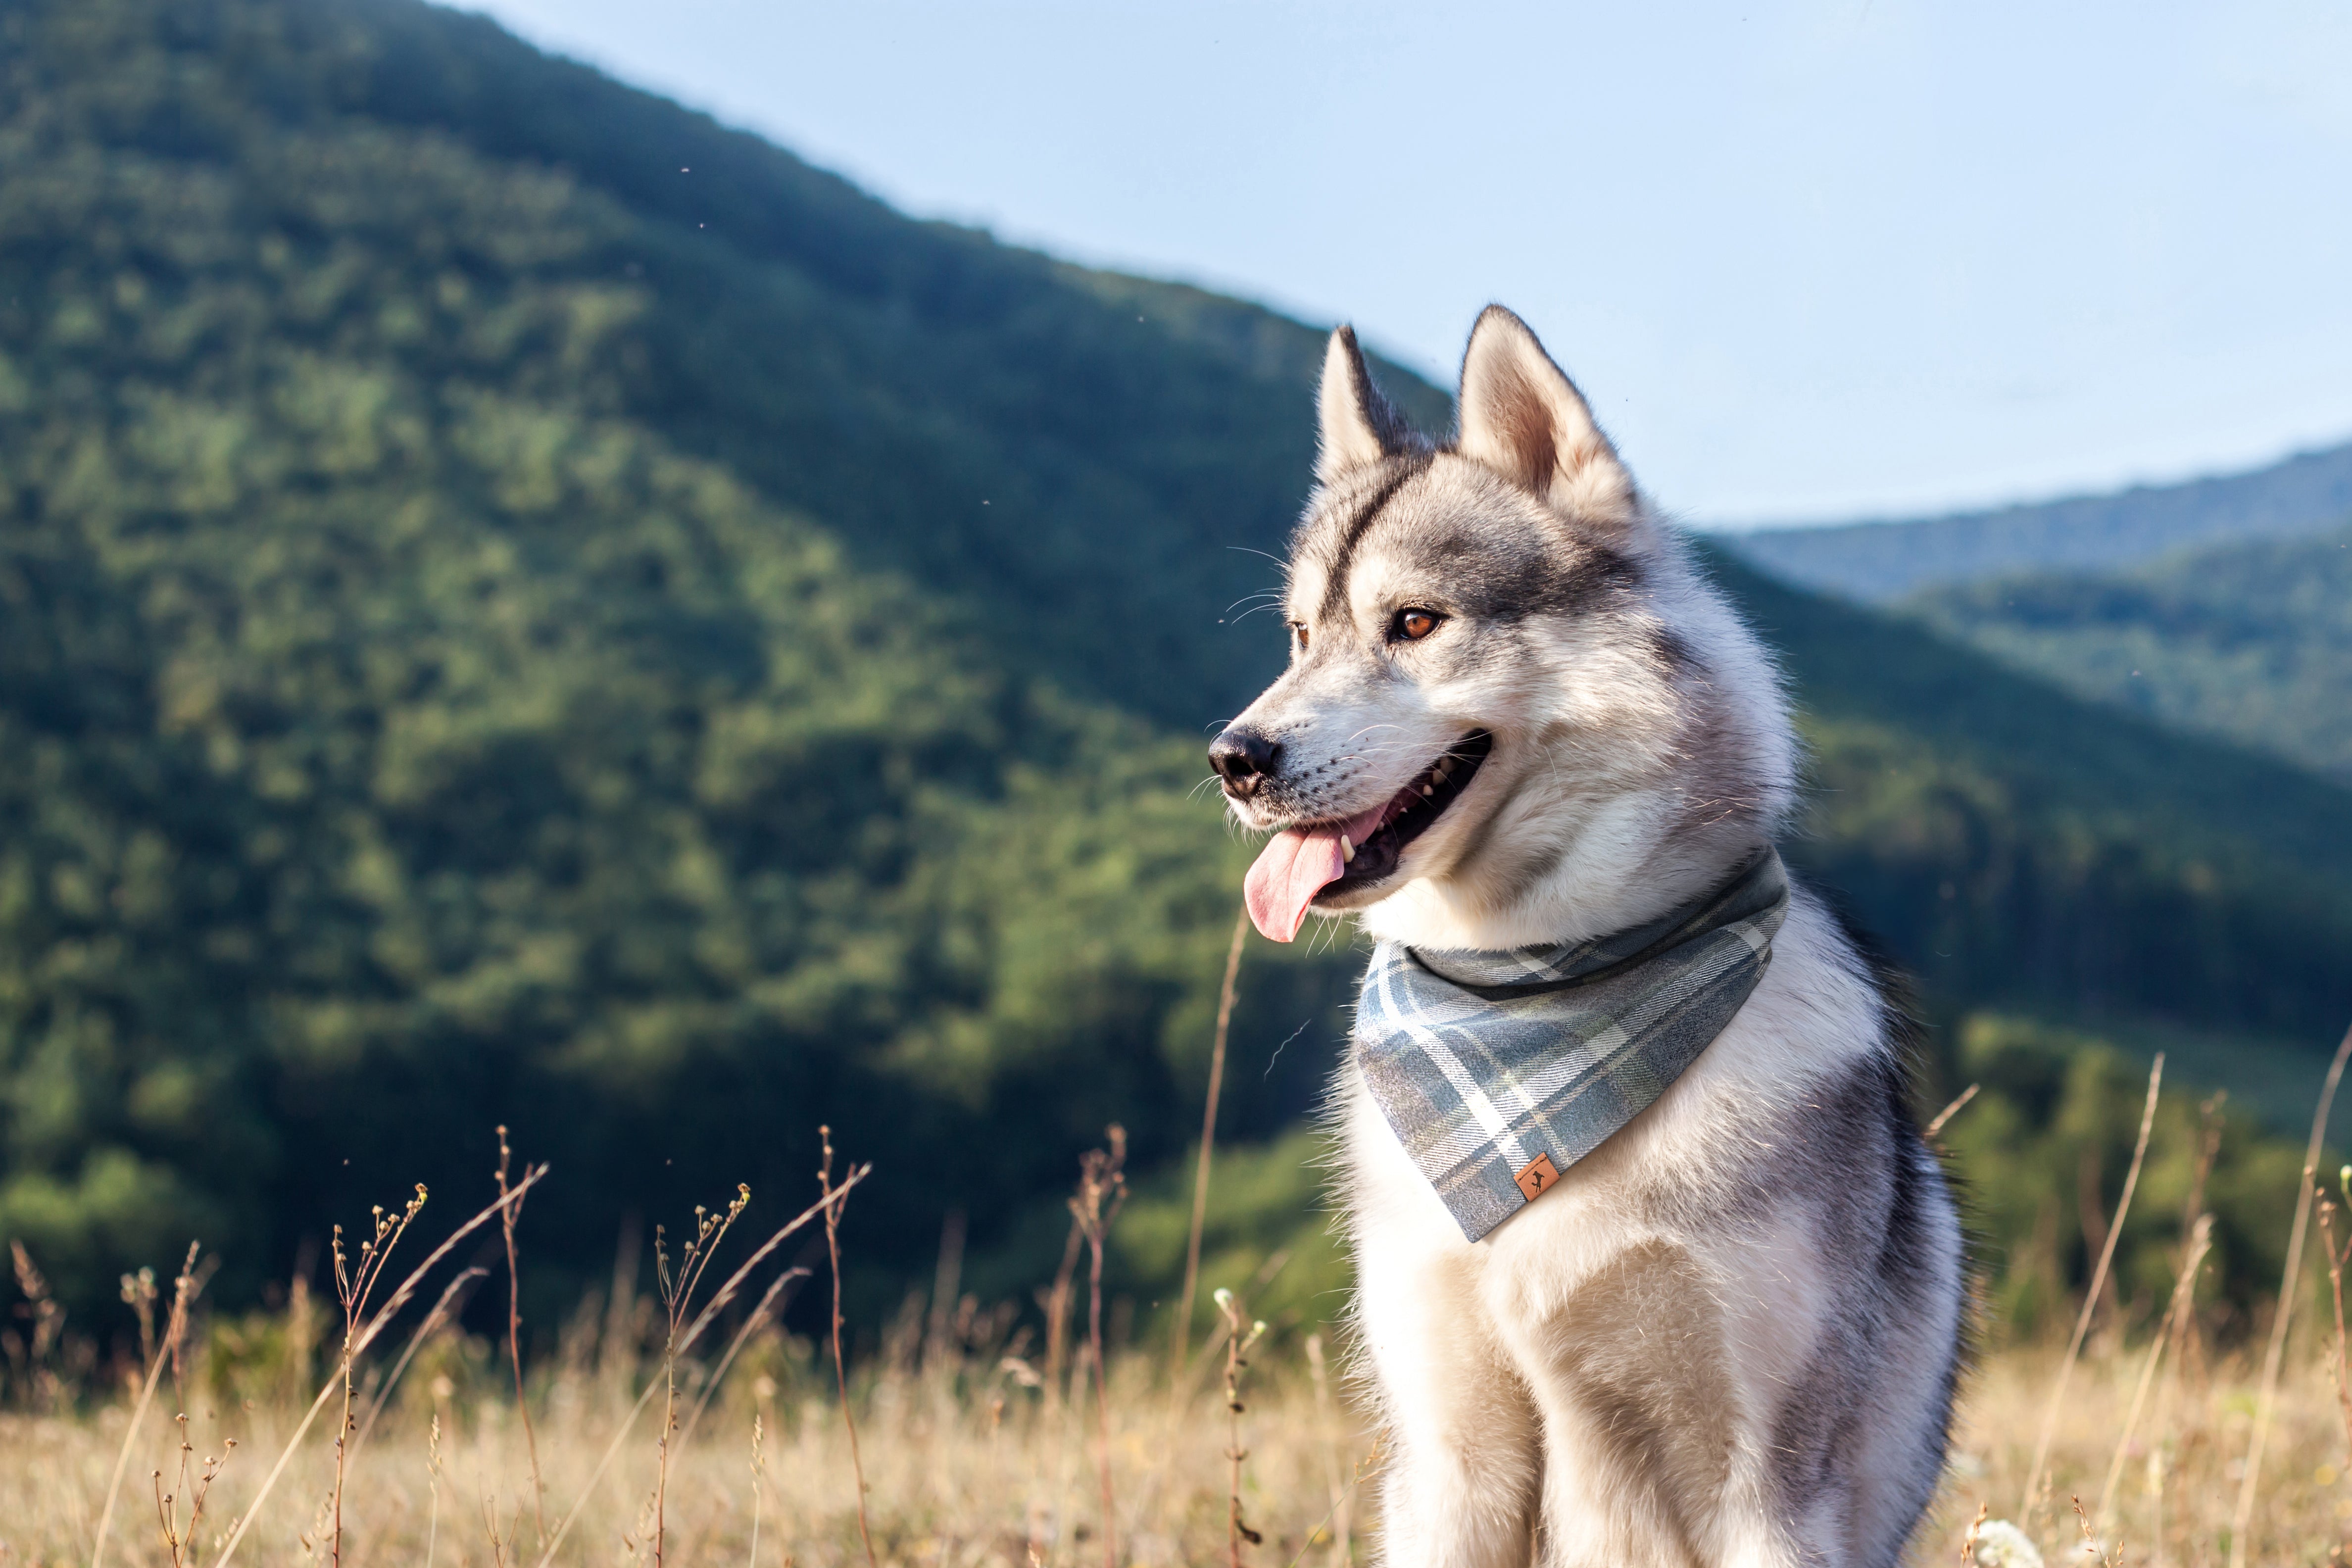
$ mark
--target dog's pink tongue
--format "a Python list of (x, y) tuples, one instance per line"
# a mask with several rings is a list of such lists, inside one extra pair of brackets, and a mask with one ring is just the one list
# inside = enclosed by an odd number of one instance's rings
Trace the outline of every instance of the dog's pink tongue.
[(1293, 941), (1316, 894), (1344, 874), (1346, 863), (1339, 842), (1341, 828), (1335, 826), (1312, 832), (1291, 829), (1278, 834), (1266, 845), (1245, 876), (1244, 902), (1255, 926), (1267, 939), (1286, 943)]
[(1245, 876), (1244, 902), (1255, 927), (1270, 940), (1286, 943), (1293, 941), (1313, 900), (1323, 888), (1345, 876), (1348, 863), (1340, 841), (1343, 833), (1360, 846), (1380, 826), (1386, 813), (1379, 806), (1336, 825), (1311, 830), (1289, 829), (1277, 834), (1266, 846)]

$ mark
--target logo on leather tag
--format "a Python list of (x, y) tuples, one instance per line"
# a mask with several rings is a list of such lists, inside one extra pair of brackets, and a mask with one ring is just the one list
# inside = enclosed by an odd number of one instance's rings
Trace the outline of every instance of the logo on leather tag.
[(1525, 1196), (1531, 1202), (1559, 1180), (1559, 1173), (1547, 1153), (1537, 1157), (1517, 1173), (1516, 1182)]

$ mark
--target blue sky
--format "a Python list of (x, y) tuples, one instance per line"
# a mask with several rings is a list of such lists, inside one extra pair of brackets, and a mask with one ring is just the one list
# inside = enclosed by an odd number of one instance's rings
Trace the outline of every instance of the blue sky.
[(1699, 5), (1071, 4), (784, 4), (724, 0), (496, 0), (482, 8), (522, 36), (763, 133), (915, 213), (966, 220), (1073, 258), (1208, 283), (1321, 321), (1352, 319), (1370, 340), (1449, 384), (1463, 333), (1489, 299), (1519, 309), (1582, 385), (1654, 493), (1701, 525), (1897, 514), (2211, 472), (2352, 437), (2352, 11), (2339, 0), (2242, 4)]

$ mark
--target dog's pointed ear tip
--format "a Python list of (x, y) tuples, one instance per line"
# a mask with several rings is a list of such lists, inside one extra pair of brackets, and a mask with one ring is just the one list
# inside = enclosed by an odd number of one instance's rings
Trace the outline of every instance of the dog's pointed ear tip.
[(1475, 347), (1483, 343), (1491, 345), (1504, 340), (1517, 343), (1534, 343), (1538, 342), (1532, 329), (1517, 312), (1497, 301), (1484, 307), (1474, 325), (1469, 339), (1469, 346)]

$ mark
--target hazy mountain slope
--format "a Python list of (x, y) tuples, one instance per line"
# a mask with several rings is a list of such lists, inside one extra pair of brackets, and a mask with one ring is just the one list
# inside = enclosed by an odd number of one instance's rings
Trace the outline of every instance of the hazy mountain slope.
[[(883, 1169), (859, 1210), (858, 1256), (881, 1273), (924, 1267), (946, 1207), (967, 1207), (980, 1250), (1116, 1116), (1147, 1167), (1193, 1135), (1217, 973), (1245, 852), (1198, 793), (1200, 728), (1279, 665), (1278, 628), (1219, 621), (1278, 549), (1308, 473), (1317, 331), (1201, 292), (1085, 272), (890, 212), (775, 150), (524, 48), (478, 20), (391, 0), (8, 0), (0, 26), (0, 1219), (86, 1300), (199, 1233), (253, 1277), (289, 1267), (300, 1241), (424, 1178), (453, 1208), (482, 1187), (494, 1122), (561, 1174), (530, 1212), (533, 1254), (549, 1270), (604, 1268), (620, 1215), (676, 1215), (750, 1179), (766, 1206), (805, 1188), (816, 1121)], [(1800, 674), (1825, 787), (1820, 839), (1803, 849), (1950, 1013), (1998, 996), (2053, 1016), (2150, 1016), (2211, 1029), (2313, 1030), (2347, 1003), (2342, 791), (2092, 709), (1906, 626), (1726, 570)], [(1340, 1036), (1350, 958), (1250, 949), (1226, 1133), (1268, 1135), (1308, 1101)], [(1444, 399), (1393, 374), (1389, 384), (1434, 423)]]
[(1919, 594), (1907, 605), (1942, 631), (2084, 696), (2103, 700), (2168, 724), (2217, 736), (2352, 781), (2352, 526), (2311, 537), (2249, 542), (2185, 552), (2127, 573), (2015, 577)]
[(2298, 456), (2251, 472), (1948, 517), (1759, 531), (1718, 536), (1722, 545), (1788, 582), (1866, 602), (1889, 602), (1919, 590), (2017, 574), (2103, 570), (2134, 566), (2186, 547), (2225, 541), (2298, 537), (2326, 531), (2352, 513), (2352, 444)]

